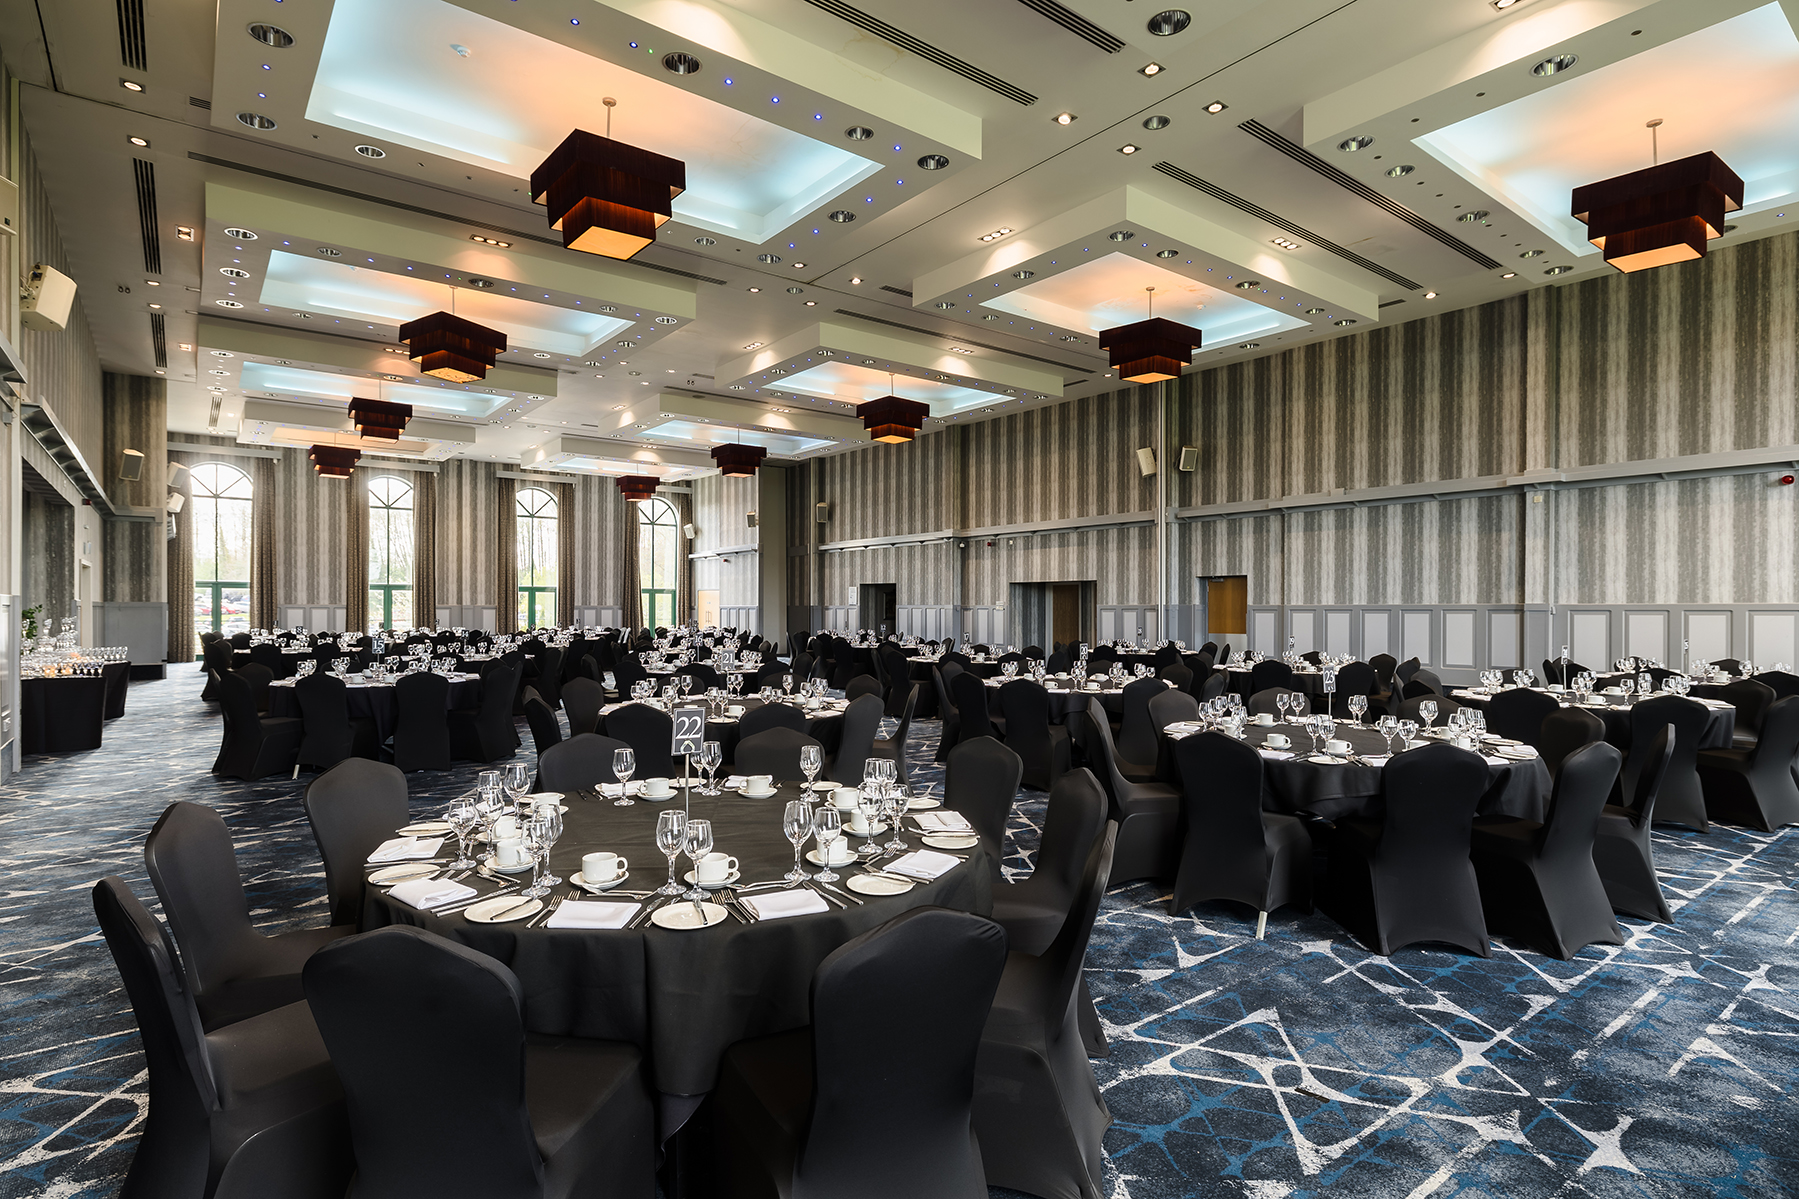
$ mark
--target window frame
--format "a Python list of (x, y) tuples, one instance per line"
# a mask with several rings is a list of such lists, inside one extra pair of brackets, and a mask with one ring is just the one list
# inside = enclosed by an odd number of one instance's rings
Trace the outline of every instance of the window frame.
[[(521, 630), (556, 625), (558, 612), (559, 567), (560, 502), (555, 494), (541, 487), (530, 486), (517, 489), (514, 498), (515, 532), (515, 553), (517, 557), (516, 617)], [(547, 566), (536, 561), (535, 550), (547, 544), (550, 561)], [(537, 524), (549, 524), (548, 542), (539, 542)], [(554, 582), (548, 584), (524, 582), (528, 578), (541, 578), (546, 569)], [(541, 501), (527, 499), (534, 496), (542, 497)]]
[[(192, 582), (196, 639), (205, 632), (217, 632), (228, 636), (223, 609), (226, 591), (241, 590), (245, 593), (244, 632), (249, 630), (249, 579), (221, 579), (217, 577), (218, 563), (226, 558), (220, 546), (220, 504), (227, 503), (254, 505), (254, 483), (248, 472), (229, 462), (207, 461), (189, 467), (191, 497), (188, 523), (191, 538), (190, 559), (193, 570)], [(213, 578), (202, 579), (198, 561), (200, 513), (209, 506), (211, 510)], [(246, 566), (250, 564), (253, 544), (253, 511), (242, 522), (246, 532), (242, 558)], [(211, 615), (210, 628), (202, 628), (196, 609), (204, 593)], [(223, 487), (215, 487), (208, 479), (216, 479), (215, 472), (228, 472), (235, 477)], [(229, 495), (241, 485), (243, 494)]]
[(657, 530), (666, 529), (668, 538), (669, 573), (673, 580), (679, 580), (680, 516), (673, 503), (657, 495), (641, 502), (638, 506), (639, 536), (639, 594), (643, 625), (650, 628), (676, 626), (678, 613), (678, 584), (662, 587), (649, 586), (647, 582), (655, 577), (658, 558), (656, 551)]
[[(383, 515), (386, 526), (382, 540), (384, 555), (381, 574), (390, 579), (395, 571), (392, 557), (394, 513), (404, 512), (415, 548), (417, 534), (415, 498), (416, 486), (411, 480), (395, 474), (381, 474), (369, 478), (368, 531), (371, 558), (376, 541), (375, 521), (378, 513)], [(416, 594), (414, 581), (401, 584), (376, 580), (372, 560), (368, 570), (369, 613), (367, 622), (371, 628), (393, 629), (393, 615), (396, 593), (404, 593), (409, 598)], [(375, 484), (389, 481), (399, 485), (404, 503), (394, 503), (392, 491), (388, 499), (376, 501)], [(405, 566), (406, 578), (411, 579), (416, 562), (406, 562)], [(420, 626), (416, 610), (412, 619), (404, 631)]]

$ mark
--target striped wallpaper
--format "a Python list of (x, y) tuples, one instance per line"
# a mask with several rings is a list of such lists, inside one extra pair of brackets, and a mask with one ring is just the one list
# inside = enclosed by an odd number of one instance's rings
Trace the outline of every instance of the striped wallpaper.
[[(109, 499), (118, 504), (161, 511), (166, 499), (167, 427), (166, 385), (163, 379), (109, 373), (104, 374), (105, 418), (104, 461)], [(104, 600), (123, 602), (160, 602), (166, 598), (166, 519), (160, 515), (153, 521), (105, 521), (101, 527), (104, 546)], [(144, 453), (140, 479), (132, 483), (117, 478), (117, 468), (127, 447)]]

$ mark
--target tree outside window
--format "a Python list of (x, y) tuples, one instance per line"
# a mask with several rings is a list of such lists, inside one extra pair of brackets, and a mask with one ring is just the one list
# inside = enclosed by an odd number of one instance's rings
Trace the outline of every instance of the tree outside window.
[(192, 499), (189, 511), (193, 542), (193, 613), (196, 635), (211, 631), (227, 635), (249, 631), (252, 485), (248, 476), (238, 468), (224, 463), (202, 463), (191, 468)]
[(394, 476), (377, 476), (368, 481), (369, 517), (368, 615), (371, 626), (407, 631), (414, 626), (413, 599), (413, 573), (415, 561), (413, 487), (409, 482)]
[(516, 493), (517, 567), (517, 628), (529, 629), (555, 624), (557, 616), (558, 552), (559, 541), (557, 501), (550, 493), (538, 488), (523, 488)]

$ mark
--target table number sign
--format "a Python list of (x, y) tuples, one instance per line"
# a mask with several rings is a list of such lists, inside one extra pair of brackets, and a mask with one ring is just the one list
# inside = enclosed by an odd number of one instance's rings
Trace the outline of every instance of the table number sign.
[(672, 755), (700, 754), (705, 739), (706, 711), (703, 707), (676, 708), (671, 714), (673, 728)]

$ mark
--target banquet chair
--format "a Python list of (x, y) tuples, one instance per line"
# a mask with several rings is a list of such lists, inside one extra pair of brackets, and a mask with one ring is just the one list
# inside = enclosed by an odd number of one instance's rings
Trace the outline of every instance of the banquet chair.
[(423, 770), (447, 770), (451, 768), (451, 743), (448, 720), (449, 681), (441, 675), (429, 672), (417, 672), (400, 677), (395, 686), (396, 722), (391, 744), (394, 765), (404, 772)]
[(545, 704), (554, 712), (561, 707), (561, 689), (565, 649), (561, 647), (551, 646), (544, 649), (537, 657), (537, 674), (532, 684)]
[(1673, 921), (1655, 871), (1651, 832), (1656, 800), (1673, 758), (1676, 733), (1674, 726), (1662, 726), (1638, 762), (1635, 772), (1624, 784), (1624, 805), (1607, 804), (1600, 817), (1592, 855), (1612, 909), (1665, 924)]
[(999, 987), (987, 1016), (976, 1067), (974, 1122), (988, 1185), (1009, 1188), (1050, 1199), (1099, 1199), (1105, 1157), (1101, 1139), (1112, 1120), (1091, 1069), (1079, 1030), (1077, 999), (1086, 949), (1112, 867), (1117, 828), (1109, 823), (1084, 863), (1076, 898), (1050, 946), (1038, 955), (1009, 951)]
[(1316, 668), (1321, 665), (1323, 654), (1319, 651), (1308, 651), (1300, 655), (1301, 660)]
[(259, 715), (248, 683), (234, 671), (214, 676), (215, 691), (221, 707), (223, 731), (221, 748), (212, 768), (213, 773), (225, 774), (249, 781), (290, 769), (294, 763), (303, 732), (301, 719), (293, 717), (266, 717)]
[(1777, 698), (1788, 698), (1799, 695), (1799, 675), (1778, 671), (1764, 671), (1755, 675), (1753, 679), (1770, 687), (1775, 693)]
[(239, 632), (231, 635), (229, 640), (234, 650), (248, 650), (250, 647), (250, 634), (247, 632)]
[(1108, 887), (1143, 878), (1167, 879), (1176, 873), (1180, 848), (1177, 836), (1181, 794), (1179, 788), (1160, 782), (1131, 782), (1118, 769), (1114, 745), (1103, 707), (1096, 698), (1089, 698), (1087, 711), (1088, 753), (1098, 756), (1096, 773), (1111, 800), (1108, 816), (1119, 825)]
[(989, 856), (994, 881), (1002, 879), (1001, 867), (1006, 850), (1006, 830), (1024, 768), (1023, 758), (1011, 748), (988, 736), (961, 743), (950, 752), (944, 767), (944, 807), (965, 816)]
[(1394, 673), (1401, 686), (1411, 681), (1417, 671), (1422, 668), (1420, 660), (1416, 655), (1396, 665)]
[(1733, 658), (1720, 658), (1712, 661), (1711, 665), (1716, 666), (1730, 675), (1737, 675), (1741, 673), (1741, 660)]
[(884, 706), (878, 694), (867, 694), (853, 700), (844, 712), (838, 746), (827, 762), (825, 777), (848, 786), (857, 786), (863, 778), (865, 760), (872, 754), (884, 715)]
[(1264, 938), (1268, 913), (1289, 903), (1309, 913), (1312, 909), (1312, 841), (1303, 821), (1296, 816), (1264, 811), (1265, 783), (1263, 759), (1253, 747), (1217, 731), (1206, 731), (1175, 741), (1174, 755), (1182, 780), (1182, 811), (1185, 833), (1169, 913), (1179, 917), (1201, 901), (1223, 899), (1245, 903), (1258, 911), (1256, 939)]
[(1153, 775), (1158, 753), (1158, 729), (1149, 716), (1149, 702), (1153, 697), (1167, 693), (1169, 689), (1162, 680), (1155, 678), (1139, 678), (1127, 683), (1120, 694), (1121, 717), (1115, 743), (1120, 759), (1120, 766), (1126, 775), (1134, 780), (1147, 779)]
[(1431, 727), (1439, 727), (1446, 723), (1450, 714), (1465, 706), (1425, 687), (1419, 694), (1404, 699), (1399, 706), (1398, 713), (1399, 719), (1417, 721), (1421, 727), (1425, 724), (1419, 710), (1422, 704), (1429, 702), (1434, 703), (1437, 708), (1436, 724)]
[(1397, 699), (1397, 688), (1395, 682), (1395, 673), (1398, 663), (1393, 655), (1386, 653), (1380, 653), (1369, 659), (1369, 665), (1374, 669), (1376, 680), (1375, 688), (1371, 695), (1371, 707), (1377, 707), (1384, 712), (1390, 712)]
[(552, 746), (539, 757), (537, 775), (533, 790), (568, 792), (597, 790), (600, 785), (617, 783), (618, 779), (612, 767), (614, 753), (619, 749), (629, 748), (624, 742), (594, 733), (580, 733)]
[(1072, 655), (1068, 649), (1059, 645), (1051, 653), (1046, 661), (1046, 671), (1052, 675), (1066, 674), (1070, 671), (1072, 664)]
[(1733, 706), (1735, 719), (1732, 747), (1740, 749), (1752, 748), (1757, 741), (1765, 715), (1778, 698), (1771, 687), (1751, 679), (1745, 679), (1725, 685), (1718, 690), (1717, 698)]
[(302, 766), (327, 769), (350, 757), (377, 758), (379, 753), (375, 723), (369, 719), (352, 719), (349, 715), (347, 686), (341, 679), (316, 672), (293, 683), (293, 693), (301, 713), (302, 735), (297, 751), (293, 778)]
[(1478, 755), (1442, 742), (1395, 755), (1380, 771), (1385, 810), (1383, 818), (1351, 817), (1340, 820), (1330, 851), (1326, 911), (1383, 956), (1416, 942), (1444, 942), (1490, 958), (1490, 947), (1469, 848), (1475, 808), (1488, 786), (1487, 766)]
[(1650, 676), (1653, 690), (1665, 690), (1667, 680), (1672, 677), (1682, 676), (1683, 672), (1676, 670), (1658, 666), (1649, 666), (1646, 671)]
[(452, 756), (461, 761), (491, 762), (512, 756), (518, 743), (513, 717), (513, 697), (517, 694), (521, 665), (503, 659), (483, 674), (480, 706), (473, 710), (456, 709), (448, 712), (448, 723)]
[(250, 651), (250, 661), (269, 670), (273, 679), (286, 678), (291, 672), (286, 656), (276, 644), (264, 642), (251, 646)]
[(202, 670), (207, 678), (201, 696), (202, 701), (216, 701), (218, 697), (214, 673), (221, 676), (232, 672), (233, 652), (230, 644), (220, 638), (204, 645), (202, 656)]
[[(911, 909), (839, 946), (821, 962), (813, 976), (808, 1027), (736, 1043), (724, 1053), (713, 1098), (719, 1132), (716, 1152), (728, 1176), (717, 1192), (729, 1198), (854, 1196), (858, 1199), (986, 1199), (988, 1187), (973, 1123), (976, 1062), (985, 1020), (1008, 959), (1005, 935), (995, 923), (979, 916), (938, 907)], [(905, 1028), (899, 1050), (868, 1061), (868, 1031)], [(879, 1165), (868, 1159), (869, 1134), (878, 1129)]]
[(851, 700), (870, 695), (877, 697), (883, 696), (883, 689), (881, 683), (871, 675), (859, 674), (848, 681), (844, 689), (846, 699)]
[(562, 695), (564, 710), (567, 716), (570, 735), (595, 732), (599, 726), (601, 711), (605, 704), (605, 692), (600, 682), (596, 678), (578, 676), (564, 684)]
[(410, 1199), (415, 1196), (480, 1196), (484, 1199), (650, 1199), (654, 1194), (655, 1122), (639, 1049), (628, 1042), (569, 1038), (526, 1033), (523, 988), (511, 969), (485, 954), (412, 926), (394, 925), (344, 940), (312, 959), (305, 972), (305, 995), (345, 1092), (357, 1171), (353, 1195), (360, 1199)]
[(409, 822), (407, 786), (403, 772), (393, 765), (361, 758), (348, 758), (311, 780), (304, 794), (303, 805), (324, 866), (332, 926), (360, 927), (365, 889), (365, 864), (370, 854)]
[(1593, 856), (1599, 820), (1624, 758), (1615, 747), (1599, 741), (1571, 752), (1556, 775), (1546, 818), (1542, 823), (1505, 816), (1476, 817), (1470, 848), (1488, 930), (1522, 938), (1549, 955), (1566, 961), (1589, 943), (1624, 944), (1624, 937), (1615, 920)]
[(789, 703), (775, 702), (750, 709), (738, 720), (738, 732), (740, 740), (775, 727), (787, 728), (800, 733), (808, 733), (810, 724), (809, 719), (801, 709)]
[(1275, 659), (1265, 659), (1251, 666), (1249, 690), (1252, 694), (1276, 687), (1292, 689), (1293, 685), (1293, 670), (1285, 662)]
[(1229, 682), (1228, 676), (1224, 670), (1215, 669), (1204, 681), (1199, 687), (1198, 698), (1203, 701), (1219, 697), (1225, 693)]
[(906, 695), (913, 684), (911, 660), (897, 651), (891, 651), (877, 657), (885, 668), (885, 714), (891, 717), (897, 717), (904, 705)]
[(952, 679), (946, 679), (951, 691), (957, 716), (957, 743), (984, 736), (1002, 739), (1004, 734), (992, 719), (989, 708), (989, 689), (984, 680), (970, 671), (962, 671)]
[(535, 751), (540, 755), (563, 739), (560, 724), (555, 713), (543, 699), (535, 687), (526, 686), (523, 692), (524, 713), (533, 738)]
[(773, 727), (738, 741), (733, 756), (732, 773), (745, 775), (770, 774), (779, 782), (802, 782), (806, 776), (800, 765), (801, 750), (807, 746), (818, 746), (823, 754), (823, 748), (817, 740), (806, 733), (785, 727)]
[[(1077, 767), (1060, 777), (1050, 791), (1042, 832), (1030, 875), (1020, 881), (1008, 884), (996, 869), (993, 888), (992, 918), (1006, 929), (1011, 948), (1031, 955), (1045, 952), (1062, 926), (1078, 896), (1082, 869), (1107, 823), (1106, 795), (1091, 771)], [(965, 807), (950, 805), (965, 814), (981, 829), (973, 814)], [(994, 780), (995, 790), (1003, 788), (1004, 777)], [(998, 822), (1003, 831), (1006, 812), (1001, 810)], [(985, 770), (991, 763), (968, 763)], [(979, 806), (980, 800), (973, 799), (969, 806)]]
[(129, 1168), (118, 1194), (121, 1199), (342, 1199), (353, 1171), (343, 1092), (307, 1006), (296, 1001), (209, 1033), (205, 1032), (167, 931), (117, 876), (100, 878), (91, 892), (95, 916), (123, 984), (140, 1032), (147, 1084), (148, 1108)]
[(274, 677), (267, 667), (252, 662), (236, 669), (234, 673), (249, 685), (255, 709), (259, 714), (267, 715), (269, 710), (269, 689)]
[(676, 670), (674, 678), (685, 674), (694, 678), (694, 689), (701, 691), (713, 688), (723, 688), (725, 684), (724, 677), (712, 666), (705, 662), (696, 661), (687, 664)]
[(1183, 691), (1170, 689), (1151, 698), (1148, 707), (1151, 722), (1158, 731), (1164, 730), (1170, 725), (1178, 722), (1199, 720), (1201, 712), (1199, 702), (1191, 695)]
[(1280, 712), (1278, 700), (1281, 695), (1295, 696), (1309, 700), (1303, 693), (1289, 688), (1273, 687), (1252, 694), (1246, 702), (1245, 707), (1249, 715), (1273, 714), (1278, 716)]
[(1331, 712), (1338, 720), (1355, 720), (1347, 704), (1351, 696), (1360, 695), (1369, 698), (1369, 711), (1378, 714), (1375, 700), (1376, 676), (1374, 669), (1369, 663), (1357, 661), (1344, 665), (1337, 673), (1335, 681), (1336, 688), (1331, 704)]
[(793, 655), (790, 660), (787, 672), (794, 675), (796, 683), (810, 677), (813, 669), (814, 659), (811, 655), (802, 651)]
[(620, 701), (628, 701), (631, 697), (632, 689), (636, 683), (646, 680), (649, 676), (634, 652), (621, 657), (611, 668), (614, 679), (614, 694)]
[(1498, 692), (1489, 699), (1486, 711), (1486, 731), (1533, 746), (1541, 752), (1543, 721), (1562, 710), (1560, 701), (1553, 695), (1527, 688), (1510, 688)]
[(893, 736), (884, 738), (877, 736), (872, 744), (871, 756), (893, 760), (896, 765), (896, 775), (899, 782), (910, 783), (910, 770), (907, 752), (909, 734), (921, 687), (915, 683), (910, 685), (898, 718)]
[(1545, 765), (1553, 777), (1568, 756), (1585, 745), (1604, 740), (1605, 727), (1603, 721), (1591, 712), (1577, 707), (1569, 707), (1550, 714), (1543, 719), (1540, 742), (1536, 745)]
[(1675, 729), (1674, 750), (1658, 792), (1656, 821), (1683, 824), (1704, 832), (1709, 831), (1704, 794), (1697, 771), (1698, 746), (1710, 722), (1710, 711), (1693, 699), (1670, 695), (1637, 702), (1630, 710), (1631, 745), (1623, 773), (1621, 794), (1627, 794), (1661, 727), (1671, 726)]
[(1001, 685), (998, 692), (999, 705), (1006, 722), (1007, 744), (1024, 762), (1023, 784), (1036, 790), (1049, 791), (1060, 776), (1071, 767), (1071, 746), (1068, 730), (1064, 724), (1051, 721), (1048, 694), (1042, 685), (1030, 679), (1015, 678)]
[(1767, 710), (1756, 744), (1750, 749), (1727, 748), (1699, 750), (1697, 764), (1709, 815), (1725, 823), (1746, 824), (1768, 832), (1787, 824), (1799, 823), (1799, 784), (1795, 780), (1793, 767), (1799, 750), (1799, 698), (1780, 699)]
[[(603, 672), (595, 655), (587, 654), (580, 659), (579, 665), (580, 677), (603, 686)], [(565, 683), (565, 694), (564, 698), (565, 706), (567, 701)]]
[(938, 762), (944, 761), (949, 751), (960, 741), (960, 719), (948, 686), (949, 678), (944, 672), (945, 667), (934, 665), (931, 669), (931, 677), (938, 703), (939, 736), (937, 749), (934, 760)]
[(1568, 687), (1572, 678), (1587, 671), (1586, 667), (1570, 659), (1565, 665), (1560, 659), (1545, 658), (1542, 663), (1542, 676), (1545, 682), (1557, 683)]
[(150, 879), (174, 934), (189, 987), (208, 1031), (299, 1000), (299, 967), (321, 945), (355, 931), (349, 926), (322, 926), (264, 936), (255, 929), (230, 835), (216, 810), (201, 804), (178, 800), (166, 809), (146, 839), (144, 855)]
[(635, 751), (635, 778), (671, 777), (676, 773), (672, 759), (673, 721), (669, 713), (642, 703), (626, 703), (605, 716), (605, 735), (624, 742)]

